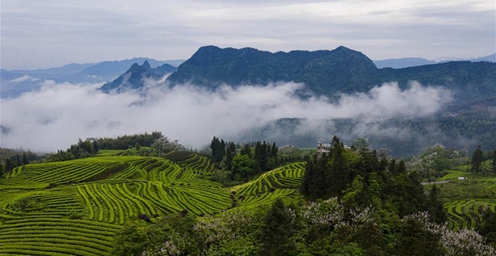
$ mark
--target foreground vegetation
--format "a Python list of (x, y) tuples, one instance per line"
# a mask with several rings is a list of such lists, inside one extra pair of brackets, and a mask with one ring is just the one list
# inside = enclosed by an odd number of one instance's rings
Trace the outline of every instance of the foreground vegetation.
[[(345, 149), (336, 137), (330, 154), (302, 156), (264, 142), (252, 143), (242, 146), (213, 139), (212, 156), (182, 150), (177, 143), (162, 139), (133, 144), (132, 138), (150, 138), (146, 136), (127, 136), (124, 143), (102, 139), (89, 143), (81, 141), (66, 151), (60, 151), (46, 162), (22, 164), (5, 173), (0, 181), (0, 255), (428, 255), (490, 255), (494, 253), (496, 220), (495, 197), (496, 177), (484, 170), (492, 167), (492, 159), (482, 159), (480, 173), (469, 172), (472, 163), (451, 171), (439, 168), (443, 175), (424, 170), (412, 163), (419, 160), (399, 161), (382, 156), (364, 146)], [(422, 186), (421, 181), (437, 175), (444, 181), (467, 175), (468, 180)], [(55, 161), (62, 156), (66, 161)]]

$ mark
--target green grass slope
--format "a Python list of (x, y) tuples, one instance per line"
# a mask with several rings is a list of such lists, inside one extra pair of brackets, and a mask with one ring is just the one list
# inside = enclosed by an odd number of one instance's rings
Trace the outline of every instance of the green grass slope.
[(112, 247), (113, 237), (126, 221), (137, 219), (146, 215), (152, 222), (157, 216), (185, 211), (200, 216), (216, 214), (234, 207), (252, 208), (261, 204), (270, 203), (278, 197), (283, 197), (290, 201), (297, 198), (296, 194), (304, 169), (304, 163), (293, 163), (266, 173), (251, 182), (232, 188), (224, 188), (219, 184), (206, 179), (212, 174), (214, 167), (210, 160), (204, 156), (188, 152), (173, 152), (163, 158), (140, 156), (127, 156), (121, 151), (105, 151), (95, 157), (62, 162), (31, 164), (19, 167), (4, 175), (0, 182), (0, 255), (108, 255)]

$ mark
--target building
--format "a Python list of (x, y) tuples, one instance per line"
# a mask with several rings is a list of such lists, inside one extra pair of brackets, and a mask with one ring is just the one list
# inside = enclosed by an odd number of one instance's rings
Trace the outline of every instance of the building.
[(327, 154), (330, 153), (331, 149), (331, 145), (330, 143), (326, 143), (318, 142), (317, 147), (317, 155), (320, 156), (323, 154)]

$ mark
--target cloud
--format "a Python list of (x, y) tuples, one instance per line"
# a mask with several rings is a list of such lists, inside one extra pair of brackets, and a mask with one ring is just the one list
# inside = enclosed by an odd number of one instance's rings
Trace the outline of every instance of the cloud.
[(7, 82), (15, 83), (16, 84), (28, 81), (30, 82), (34, 82), (39, 81), (39, 79), (32, 77), (28, 75), (24, 75), (24, 76), (19, 77), (11, 80)]
[(129, 58), (135, 56), (146, 56), (158, 59), (187, 59), (202, 45), (217, 45), (223, 47), (251, 47), (272, 51), (333, 49), (341, 44), (361, 51), (374, 59), (401, 57), (421, 57), (432, 59), (448, 56), (462, 58), (485, 56), (494, 52), (495, 38), (494, 1), (485, 0), (479, 1), (458, 0), (446, 1), (377, 0), (373, 1), (358, 0), (352, 1), (234, 1), (218, 0), (205, 2), (197, 0), (169, 1), (158, 0), (126, 1), (109, 0), (105, 1), (87, 0), (58, 1), (54, 0), (37, 1), (20, 0), (16, 1), (2, 1), (2, 68), (17, 69), (51, 67), (72, 62), (84, 63)]
[(451, 98), (450, 91), (441, 87), (424, 87), (417, 83), (413, 83), (405, 90), (400, 90), (396, 83), (388, 83), (375, 87), (368, 93), (341, 95), (337, 101), (331, 102), (327, 98), (314, 96), (304, 100), (294, 94), (305, 85), (294, 83), (278, 83), (265, 86), (239, 86), (235, 88), (225, 85), (214, 91), (205, 90), (194, 85), (183, 85), (170, 88), (162, 85), (163, 78), (160, 82), (148, 81), (147, 91), (145, 95), (131, 91), (119, 94), (106, 94), (96, 90), (101, 84), (89, 85), (47, 82), (39, 91), (23, 93), (20, 97), (2, 100), (2, 126), (8, 128), (9, 132), (1, 136), (1, 147), (30, 149), (36, 151), (53, 151), (66, 148), (80, 138), (99, 137), (111, 137), (119, 135), (158, 131), (172, 139), (177, 139), (187, 147), (201, 147), (209, 143), (213, 136), (232, 139), (241, 138), (244, 134), (251, 133), (273, 121), (283, 118), (307, 118), (308, 122), (297, 129), (297, 133), (319, 132), (318, 127), (320, 121), (338, 118), (352, 118), (365, 123), (371, 123), (398, 117), (407, 118), (430, 116), (440, 110)]

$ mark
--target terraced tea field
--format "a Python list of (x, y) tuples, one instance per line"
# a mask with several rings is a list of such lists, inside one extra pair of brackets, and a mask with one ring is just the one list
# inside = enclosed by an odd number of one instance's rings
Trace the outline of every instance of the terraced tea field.
[[(493, 174), (487, 174), (483, 175), (459, 170), (460, 171), (452, 171), (445, 176), (440, 180), (448, 180), (452, 181), (441, 185), (441, 194), (442, 198), (445, 202), (444, 206), (448, 214), (448, 221), (449, 227), (455, 230), (466, 228), (473, 229), (482, 219), (482, 214), (484, 210), (489, 210), (496, 214), (496, 176)], [(467, 177), (467, 180), (458, 180), (458, 177)]]
[(156, 216), (185, 211), (199, 216), (216, 214), (234, 207), (244, 207), (251, 208), (261, 204), (270, 203), (278, 197), (293, 198), (304, 171), (304, 163), (290, 164), (266, 173), (253, 181), (233, 188), (223, 188), (218, 184), (207, 179), (215, 168), (208, 158), (197, 154), (185, 152), (174, 152), (162, 158), (134, 156), (123, 156), (117, 152), (106, 152), (99, 157), (52, 163), (31, 164), (19, 167), (4, 175), (4, 179), (0, 179), (0, 255), (108, 255), (112, 247), (113, 237), (126, 221), (145, 216), (153, 221)]

